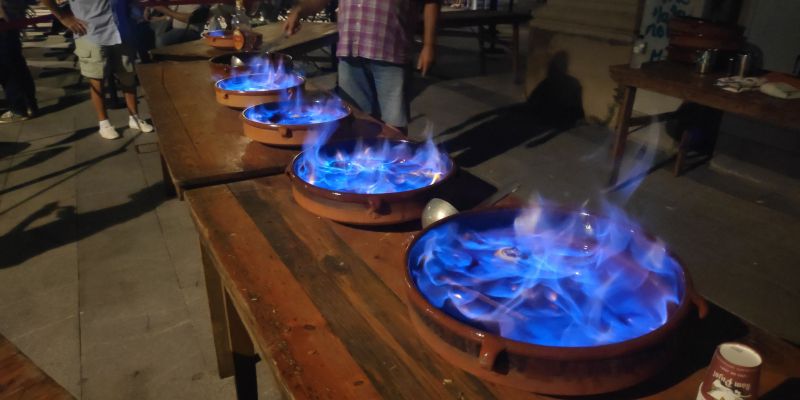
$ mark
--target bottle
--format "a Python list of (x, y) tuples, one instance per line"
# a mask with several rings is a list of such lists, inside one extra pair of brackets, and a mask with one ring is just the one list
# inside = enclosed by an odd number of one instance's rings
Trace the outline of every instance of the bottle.
[(637, 35), (637, 37), (633, 43), (632, 52), (630, 62), (630, 67), (636, 69), (640, 69), (642, 65), (645, 61), (647, 57), (646, 53), (647, 47), (647, 43), (645, 40), (643, 35)]
[(234, 30), (233, 35), (234, 47), (238, 50), (242, 50), (246, 45), (248, 34), (251, 29), (250, 19), (244, 7), (243, 0), (236, 0), (236, 6), (235, 11), (231, 18), (231, 24)]
[(242, 0), (236, 0), (236, 5), (234, 14), (232, 15), (231, 22), (233, 29), (239, 29), (244, 31), (248, 31), (252, 29), (250, 18), (247, 13)]

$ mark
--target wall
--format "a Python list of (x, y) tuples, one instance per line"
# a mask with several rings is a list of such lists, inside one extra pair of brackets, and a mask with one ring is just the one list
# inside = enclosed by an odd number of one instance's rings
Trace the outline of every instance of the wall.
[(600, 123), (609, 123), (613, 110), (616, 84), (609, 78), (608, 69), (609, 65), (629, 63), (632, 43), (640, 20), (640, 5), (638, 0), (599, 0), (595, 1), (575, 0), (549, 0), (546, 4), (535, 10), (531, 24), (527, 68), (526, 90), (530, 93), (546, 76), (549, 62), (556, 53), (566, 52), (570, 60), (568, 72), (580, 82), (583, 90), (583, 105), (587, 119)]

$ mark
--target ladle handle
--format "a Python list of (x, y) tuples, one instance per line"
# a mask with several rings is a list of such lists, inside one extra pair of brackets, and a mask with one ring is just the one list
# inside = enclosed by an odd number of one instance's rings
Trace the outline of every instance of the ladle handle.
[(483, 338), (479, 354), (479, 361), (480, 367), (491, 372), (495, 364), (497, 358), (500, 353), (505, 350), (504, 344), (496, 338), (492, 336), (487, 336)]

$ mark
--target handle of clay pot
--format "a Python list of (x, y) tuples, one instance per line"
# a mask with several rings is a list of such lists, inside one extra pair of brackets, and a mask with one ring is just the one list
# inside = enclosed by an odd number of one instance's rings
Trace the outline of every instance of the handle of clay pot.
[(707, 315), (709, 311), (709, 307), (707, 301), (701, 296), (696, 292), (693, 289), (689, 294), (690, 301), (694, 304), (697, 309), (699, 319), (704, 319)]
[(491, 371), (499, 354), (506, 349), (504, 346), (497, 338), (487, 336), (483, 338), (479, 354), (479, 363), (481, 368)]
[(278, 129), (279, 134), (283, 137), (286, 138), (291, 138), (293, 135), (291, 130), (284, 126), (279, 126)]
[(367, 207), (370, 213), (376, 215), (381, 215), (386, 214), (384, 205), (382, 200), (370, 197), (367, 200)]

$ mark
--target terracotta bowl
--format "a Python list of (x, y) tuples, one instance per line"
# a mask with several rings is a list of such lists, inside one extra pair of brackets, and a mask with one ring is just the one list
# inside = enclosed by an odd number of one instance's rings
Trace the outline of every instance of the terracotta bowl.
[(224, 89), (223, 87), (227, 81), (247, 78), (258, 79), (259, 74), (230, 77), (217, 81), (214, 86), (217, 102), (222, 105), (233, 108), (241, 109), (264, 103), (276, 102), (287, 98), (291, 98), (294, 94), (303, 89), (305, 83), (305, 79), (298, 75), (293, 75), (296, 82), (286, 87), (280, 89), (260, 90), (236, 90)]
[[(289, 108), (292, 103), (286, 101), (261, 104), (245, 109), (240, 115), (243, 122), (244, 135), (255, 141), (270, 145), (281, 147), (301, 147), (311, 132), (320, 132), (334, 130), (345, 120), (351, 116), (352, 110), (347, 104), (340, 100), (336, 104), (341, 107), (342, 114), (336, 118), (324, 121), (304, 124), (290, 124), (275, 122), (263, 122), (247, 117), (258, 110), (272, 111)], [(319, 93), (312, 95), (304, 96), (304, 102), (314, 102), (337, 101), (331, 94)]]
[(213, 47), (223, 49), (234, 49), (235, 45), (233, 37), (233, 32), (227, 31), (217, 31), (215, 32), (206, 32), (201, 35), (207, 44)]
[[(297, 161), (303, 157), (303, 152), (294, 157), (287, 170), (292, 186), (293, 197), (300, 206), (312, 213), (331, 220), (348, 224), (372, 226), (397, 224), (419, 219), (427, 202), (438, 194), (443, 184), (450, 180), (457, 170), (451, 159), (447, 157), (450, 167), (442, 178), (433, 184), (418, 189), (400, 192), (377, 194), (367, 194), (329, 190), (309, 183), (296, 175)], [(356, 140), (344, 140), (327, 144), (323, 151), (347, 150), (354, 147)], [(412, 146), (421, 146), (421, 144), (404, 140), (380, 139), (365, 139), (364, 143), (375, 143), (386, 140), (396, 143), (405, 143)]]
[(427, 232), (457, 219), (462, 223), (472, 220), (491, 221), (478, 223), (499, 224), (512, 223), (520, 209), (494, 209), (463, 212), (441, 220), (422, 231), (409, 245), (406, 254), (406, 284), (407, 304), (413, 324), (423, 340), (447, 361), (482, 379), (527, 391), (557, 395), (585, 395), (612, 392), (635, 385), (661, 372), (680, 350), (681, 340), (685, 335), (685, 326), (694, 303), (703, 317), (707, 311), (707, 305), (694, 291), (687, 272), (680, 266), (683, 282), (683, 296), (662, 326), (644, 335), (621, 342), (589, 347), (563, 347), (539, 345), (508, 339), (461, 322), (428, 302), (417, 287), (411, 272), (420, 250), (417, 245)]
[(233, 76), (251, 73), (251, 67), (247, 65), (235, 67), (231, 65), (231, 60), (234, 55), (247, 64), (249, 64), (252, 59), (261, 58), (273, 65), (280, 63), (290, 72), (293, 68), (293, 58), (287, 54), (279, 53), (249, 52), (237, 52), (235, 53), (229, 53), (213, 57), (209, 60), (209, 64), (212, 76), (216, 80), (224, 79)]

